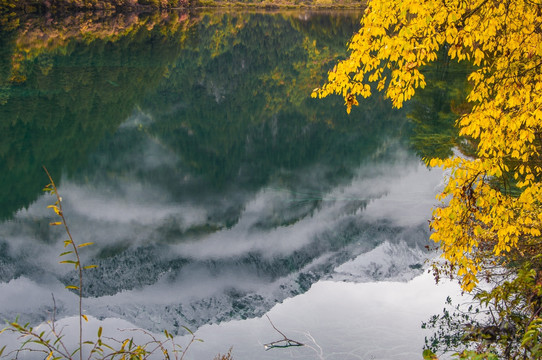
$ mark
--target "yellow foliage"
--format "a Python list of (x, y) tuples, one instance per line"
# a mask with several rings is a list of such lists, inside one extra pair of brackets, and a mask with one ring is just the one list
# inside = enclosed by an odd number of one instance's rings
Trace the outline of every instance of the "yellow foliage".
[[(465, 290), (472, 290), (478, 281), (477, 274), (489, 258), (501, 258), (514, 251), (521, 252), (539, 245), (542, 225), (542, 167), (540, 154), (542, 145), (542, 3), (528, 0), (493, 1), (483, 0), (370, 0), (361, 21), (361, 29), (354, 35), (349, 44), (350, 56), (337, 64), (328, 75), (327, 83), (313, 92), (313, 97), (324, 97), (334, 93), (344, 97), (348, 113), (352, 105), (357, 105), (357, 96), (367, 97), (371, 95), (373, 83), (399, 108), (414, 95), (415, 89), (424, 87), (426, 82), (421, 68), (436, 59), (438, 50), (444, 48), (451, 59), (471, 61), (477, 67), (468, 77), (473, 89), (466, 99), (473, 104), (472, 111), (458, 119), (460, 134), (477, 143), (477, 158), (429, 159), (429, 165), (442, 167), (450, 172), (445, 189), (438, 197), (442, 204), (434, 210), (431, 226), (434, 231), (430, 237), (440, 245), (444, 257), (456, 270)], [(517, 187), (518, 191), (511, 193), (511, 187)]]

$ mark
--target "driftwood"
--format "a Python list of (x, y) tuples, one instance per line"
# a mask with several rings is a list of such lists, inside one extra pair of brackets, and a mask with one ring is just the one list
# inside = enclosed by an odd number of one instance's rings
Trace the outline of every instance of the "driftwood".
[(275, 327), (268, 315), (266, 315), (267, 318), (271, 325), (279, 334), (283, 336), (283, 339), (264, 344), (264, 347), (266, 351), (271, 349), (274, 348), (286, 348), (291, 347), (304, 346), (304, 344), (300, 342), (290, 339), (283, 333)]

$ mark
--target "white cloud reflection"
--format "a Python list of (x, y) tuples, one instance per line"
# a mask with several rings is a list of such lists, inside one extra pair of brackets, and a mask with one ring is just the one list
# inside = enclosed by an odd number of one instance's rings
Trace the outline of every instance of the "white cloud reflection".
[[(115, 316), (154, 328), (169, 328), (176, 312), (168, 308), (180, 307), (187, 318), (220, 321), (231, 305), (225, 294), (233, 289), (241, 293), (253, 293), (264, 298), (256, 311), (260, 314), (295, 290), (299, 269), (271, 280), (259, 274), (248, 265), (234, 261), (250, 254), (261, 254), (264, 260), (288, 257), (296, 251), (315, 245), (319, 238), (343, 232), (353, 224), (363, 233), (363, 226), (381, 223), (389, 227), (415, 228), (427, 222), (442, 176), (440, 172), (427, 170), (416, 158), (398, 154), (395, 160), (385, 163), (366, 163), (351, 181), (315, 195), (320, 201), (312, 210), (304, 213), (295, 206), (305, 205), (287, 190), (271, 186), (257, 192), (248, 200), (236, 198), (243, 205), (237, 222), (228, 228), (222, 227), (195, 235), (184, 235), (189, 228), (207, 225), (213, 205), (171, 201), (164, 190), (141, 184), (132, 179), (118, 179), (119, 192), (108, 188), (97, 188), (64, 180), (60, 189), (72, 229), (79, 242), (92, 241), (98, 243), (86, 254), (95, 255), (108, 246), (119, 244), (138, 245), (161, 244), (164, 225), (186, 237), (156, 248), (161, 261), (182, 258), (194, 261), (176, 273), (171, 269), (132, 269), (128, 271), (158, 271), (155, 281), (120, 291), (114, 294), (84, 300), (89, 314), (105, 318), (108, 324), (116, 324)], [(407, 283), (398, 282), (358, 284), (323, 281), (316, 283), (308, 293), (285, 301), (271, 310), (270, 314), (277, 325), (307, 341), (306, 334), (310, 333), (322, 350), (324, 359), (386, 359), (419, 357), (421, 348), (419, 321), (442, 308), (442, 293), (454, 293), (454, 287), (432, 291), (426, 275)], [(8, 243), (11, 256), (28, 256), (47, 276), (29, 279), (24, 276), (0, 285), (0, 306), (3, 313), (37, 314), (51, 308), (50, 291), (54, 291), (61, 314), (74, 314), (74, 298), (52, 274), (64, 274), (66, 268), (58, 265), (58, 254), (64, 235), (61, 231), (47, 233), (48, 242), (35, 240), (36, 222), (48, 223), (45, 207), (50, 199), (42, 198), (27, 210), (20, 211), (13, 222), (0, 225), (0, 234)], [(424, 239), (403, 237), (403, 232), (379, 233), (378, 239), (362, 238), (371, 244), (351, 244), (351, 256), (335, 269), (334, 280), (374, 281), (371, 270), (382, 269), (383, 279), (407, 281), (415, 273), (403, 271), (424, 256), (415, 245)], [(263, 352), (262, 343), (274, 340), (277, 335), (264, 318), (227, 322), (220, 325), (203, 326), (198, 333), (210, 346), (193, 348), (191, 359), (209, 359), (233, 346), (235, 359), (315, 358), (316, 354), (309, 348)], [(306, 267), (324, 265), (333, 254), (329, 249), (313, 258)], [(225, 263), (212, 272), (212, 261)], [(118, 320), (119, 327), (129, 325), (125, 320)], [(388, 270), (394, 267), (403, 273), (394, 274)], [(305, 169), (306, 179), (316, 178)], [(101, 322), (94, 320), (91, 326), (97, 327)], [(401, 345), (389, 347), (390, 341)]]

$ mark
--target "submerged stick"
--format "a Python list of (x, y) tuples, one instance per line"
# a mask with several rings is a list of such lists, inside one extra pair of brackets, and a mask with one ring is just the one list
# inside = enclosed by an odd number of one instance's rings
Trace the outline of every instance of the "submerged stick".
[(266, 313), (266, 316), (271, 325), (277, 332), (283, 336), (283, 339), (264, 344), (264, 347), (266, 351), (271, 349), (274, 348), (284, 348), (300, 346), (305, 346), (303, 343), (290, 339), (283, 333), (275, 327), (275, 326), (268, 315)]

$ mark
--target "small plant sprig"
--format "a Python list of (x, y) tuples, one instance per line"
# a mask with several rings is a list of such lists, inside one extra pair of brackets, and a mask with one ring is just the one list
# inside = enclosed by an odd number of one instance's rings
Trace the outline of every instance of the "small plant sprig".
[(78, 286), (72, 285), (67, 285), (66, 288), (76, 290), (78, 291), (79, 305), (79, 358), (82, 360), (83, 328), (82, 320), (89, 321), (86, 315), (82, 313), (83, 285), (83, 269), (95, 268), (95, 265), (82, 266), (78, 249), (94, 244), (92, 242), (88, 242), (80, 244), (76, 244), (74, 241), (66, 221), (62, 207), (62, 199), (58, 192), (56, 185), (49, 172), (45, 166), (43, 166), (44, 171), (45, 171), (50, 182), (43, 190), (56, 197), (56, 202), (52, 205), (47, 206), (52, 209), (60, 217), (61, 221), (51, 222), (50, 225), (55, 226), (63, 225), (63, 226), (68, 237), (68, 239), (64, 241), (64, 248), (70, 247), (71, 249), (60, 254), (60, 256), (72, 255), (76, 258), (72, 260), (64, 260), (59, 262), (63, 264), (73, 264), (77, 272), (78, 270), (78, 278), (79, 282)]
[[(70, 352), (64, 341), (63, 328), (59, 330), (56, 325), (56, 303), (53, 295), (53, 312), (51, 320), (47, 321), (48, 331), (38, 331), (28, 324), (20, 325), (17, 317), (14, 322), (9, 322), (5, 328), (0, 330), (0, 334), (7, 332), (18, 334), (20, 341), (20, 348), (8, 352), (4, 357), (11, 356), (17, 359), (21, 353), (42, 353), (45, 360), (57, 360), (61, 359), (74, 360), (77, 353), (79, 360), (83, 360), (83, 344), (88, 346), (89, 352), (87, 360), (96, 359), (140, 360), (147, 359), (151, 357), (156, 358), (156, 353), (161, 352), (164, 360), (183, 360), (191, 344), (197, 341), (201, 342), (190, 329), (183, 327), (192, 336), (184, 348), (175, 342), (174, 335), (164, 330), (165, 340), (160, 339), (144, 329), (137, 329), (119, 330), (137, 332), (144, 335), (148, 340), (140, 344), (134, 342), (133, 337), (120, 340), (115, 338), (102, 335), (103, 328), (99, 327), (96, 340), (92, 341), (83, 341), (83, 319), (88, 323), (88, 318), (82, 311), (83, 285), (83, 269), (95, 269), (96, 265), (82, 266), (79, 249), (94, 244), (90, 242), (77, 244), (74, 240), (69, 229), (62, 207), (62, 200), (55, 183), (46, 167), (43, 167), (49, 180), (49, 184), (43, 190), (54, 196), (56, 200), (53, 205), (48, 206), (60, 217), (60, 221), (51, 222), (50, 226), (63, 226), (68, 239), (64, 241), (64, 248), (70, 249), (61, 253), (61, 257), (71, 255), (73, 259), (60, 261), (60, 263), (73, 265), (78, 274), (79, 285), (66, 285), (67, 289), (77, 290), (79, 303), (79, 346), (74, 350)], [(1, 357), (8, 345), (4, 345), (0, 350)], [(225, 359), (232, 359), (229, 352)], [(167, 348), (172, 348), (171, 352)]]

